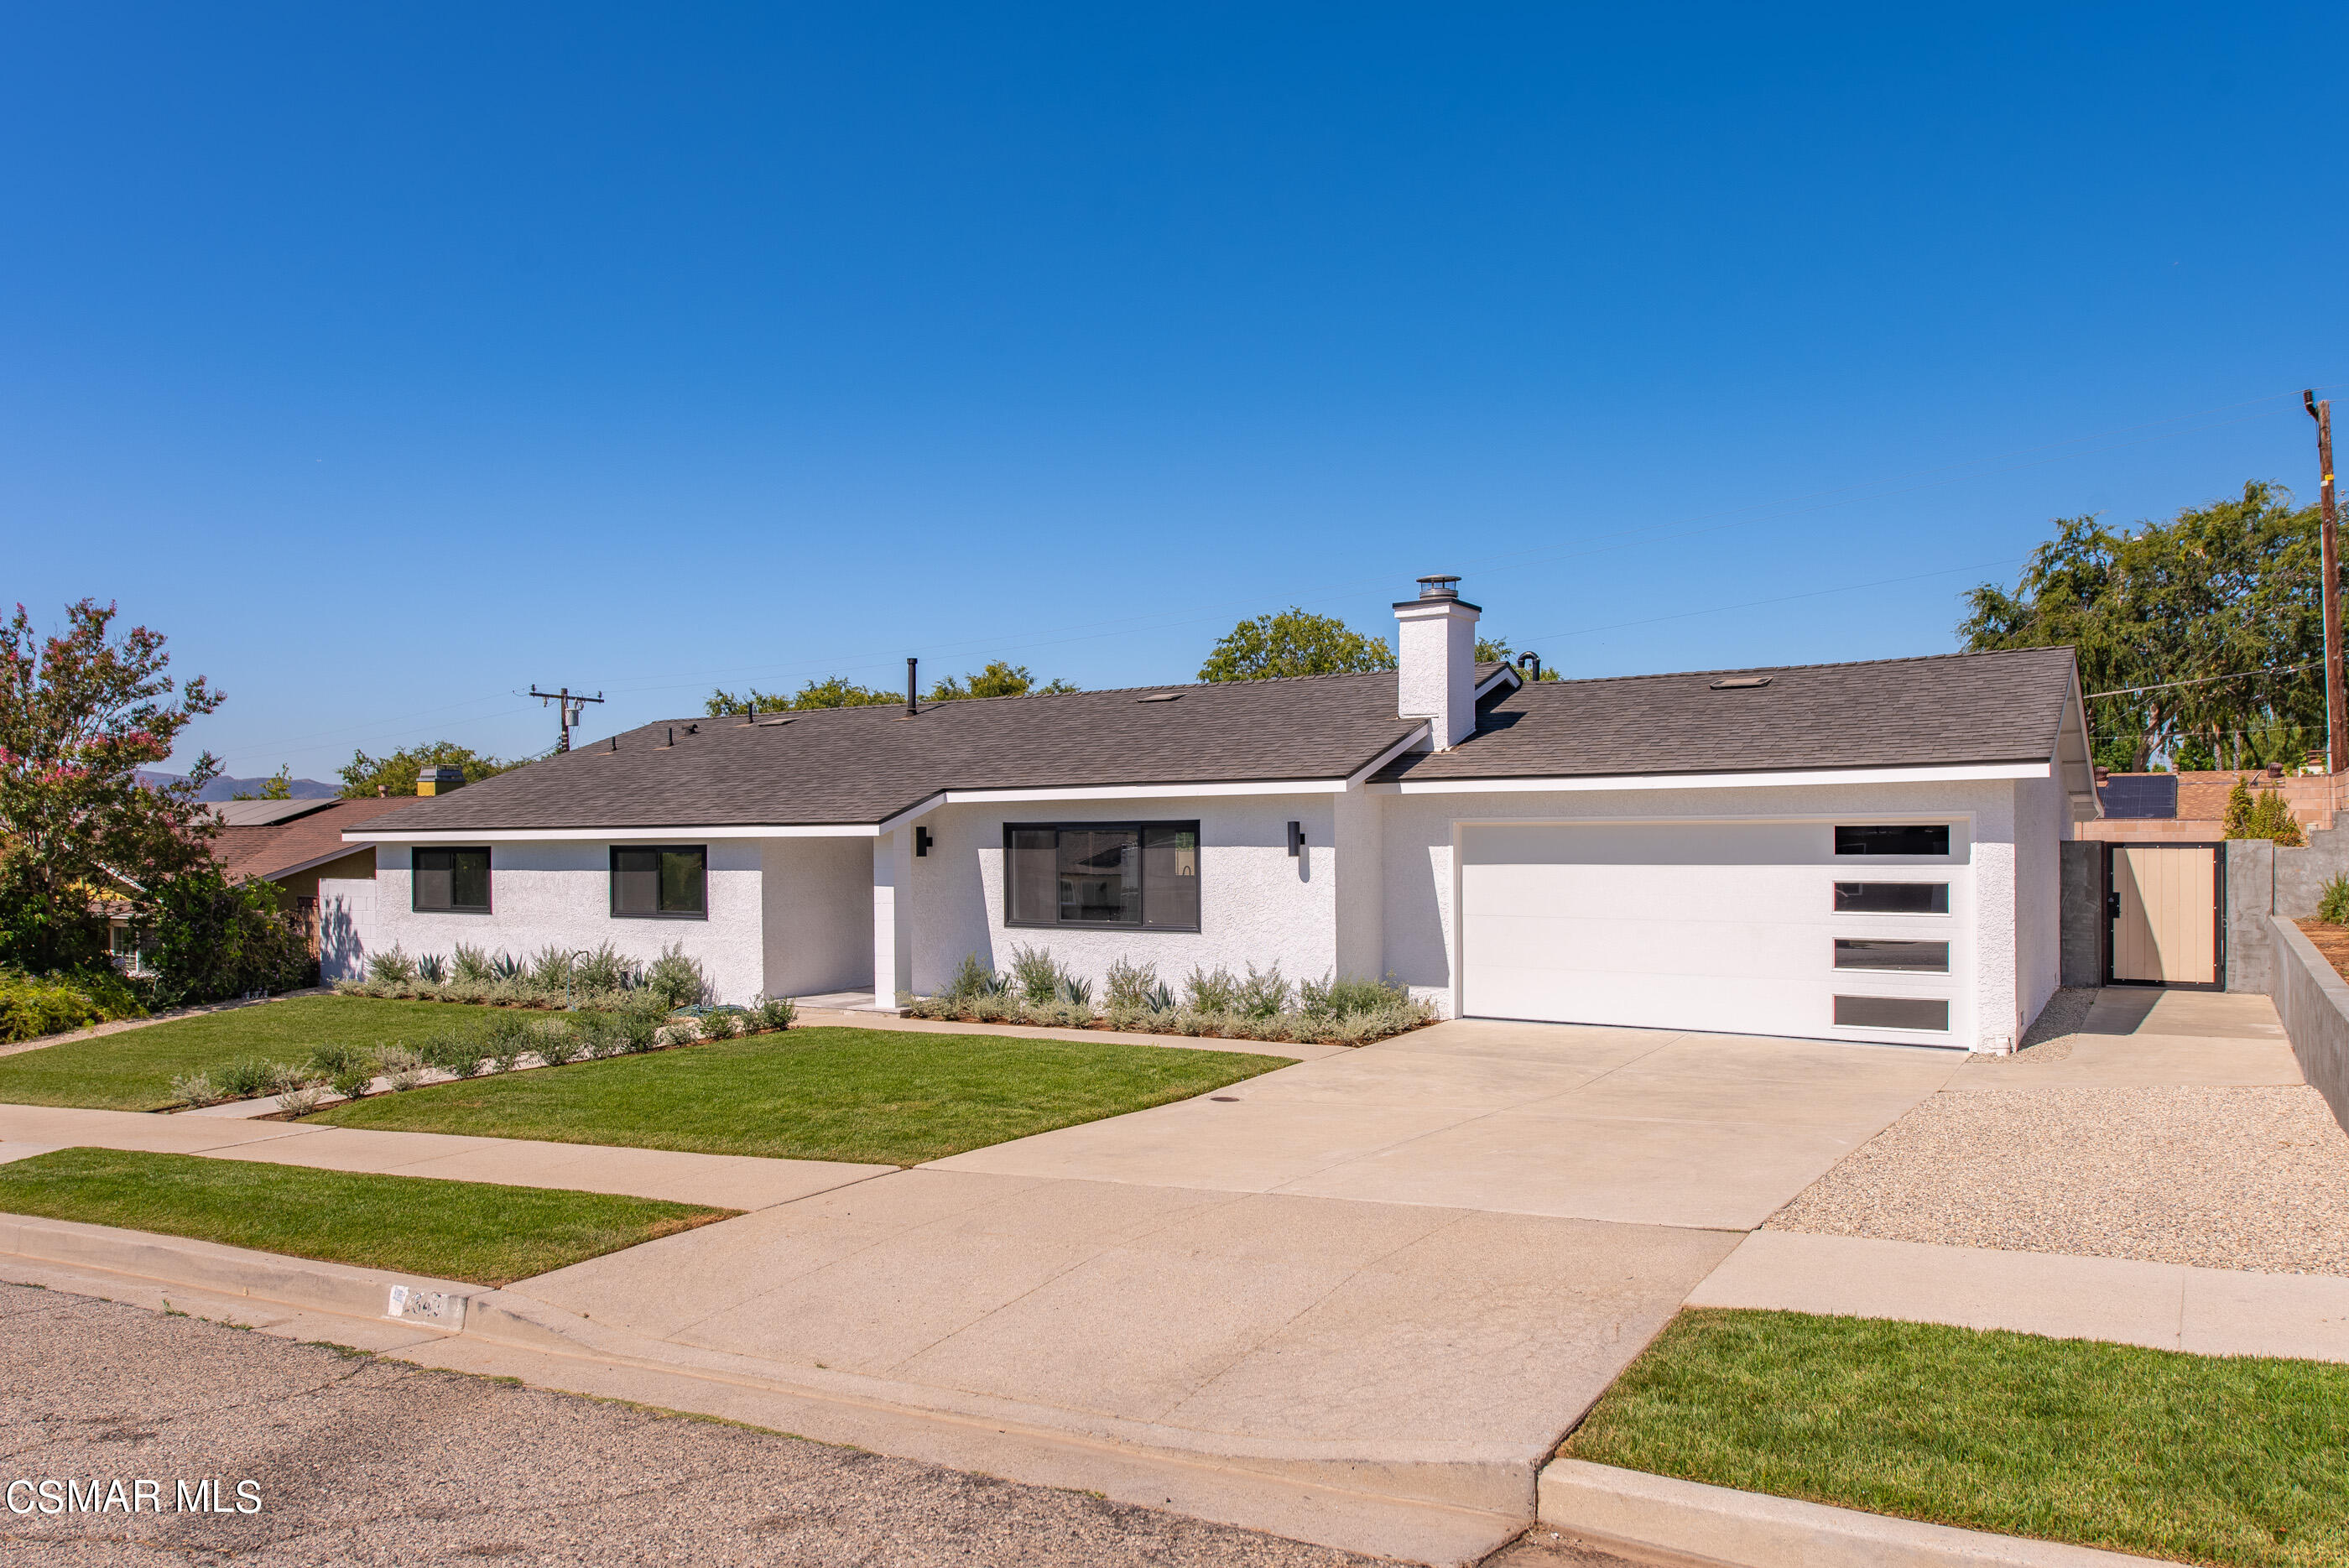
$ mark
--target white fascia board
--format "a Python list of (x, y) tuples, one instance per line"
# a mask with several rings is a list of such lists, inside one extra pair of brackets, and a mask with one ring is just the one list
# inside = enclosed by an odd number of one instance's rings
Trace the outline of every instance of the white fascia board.
[(1344, 778), (1251, 782), (1081, 786), (1050, 788), (945, 791), (940, 804), (973, 804), (1134, 799), (1159, 799), (1189, 797), (1343, 793), (1348, 784)]
[(451, 831), (372, 832), (362, 830), (345, 831), (344, 841), (355, 844), (470, 844), (525, 842), (678, 843), (688, 840), (813, 837), (874, 837), (881, 831), (874, 824), (844, 824), (837, 825), (748, 825)]
[(1351, 774), (1345, 780), (1345, 787), (1350, 790), (1362, 787), (1366, 781), (1391, 762), (1414, 749), (1426, 749), (1432, 740), (1432, 725), (1423, 724)]
[(1506, 779), (1406, 781), (1366, 786), (1373, 792), (1420, 794), (1671, 790), (1795, 786), (1821, 784), (1939, 783), (1971, 780), (2047, 778), (2052, 772), (2048, 762), (2027, 762), (1924, 767), (1790, 771), (1730, 774), (1509, 778)]
[(1513, 665), (1504, 664), (1500, 670), (1475, 688), (1474, 697), (1480, 699), (1488, 694), (1506, 678), (1515, 685), (1521, 686), (1525, 683), (1523, 675)]

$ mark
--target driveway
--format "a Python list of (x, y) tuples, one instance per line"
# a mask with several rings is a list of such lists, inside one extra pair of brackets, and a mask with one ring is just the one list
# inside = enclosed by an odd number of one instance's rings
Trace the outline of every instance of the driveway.
[(1220, 1465), (1445, 1505), (1498, 1522), (1531, 1516), (1534, 1474), (1555, 1443), (1749, 1230), (1961, 1068), (1953, 1053), (1662, 1032), (1460, 1021), (1269, 1074), (1208, 1096), (1014, 1142), (849, 1186), (542, 1276), (515, 1289), (592, 1322), (696, 1351), (746, 1356), (840, 1396), (1073, 1435)]

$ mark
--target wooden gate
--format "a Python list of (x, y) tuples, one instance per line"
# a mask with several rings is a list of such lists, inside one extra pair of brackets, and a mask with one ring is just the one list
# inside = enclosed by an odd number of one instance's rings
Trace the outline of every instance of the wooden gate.
[(2112, 844), (2108, 846), (2107, 879), (2110, 927), (2106, 979), (2113, 983), (2219, 988), (2222, 982), (2222, 846), (2212, 844)]

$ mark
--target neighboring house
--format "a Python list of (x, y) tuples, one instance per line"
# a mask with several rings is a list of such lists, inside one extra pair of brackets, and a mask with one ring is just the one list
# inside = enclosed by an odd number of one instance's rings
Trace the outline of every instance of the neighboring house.
[(329, 976), (357, 973), (367, 951), (616, 947), (643, 959), (675, 942), (701, 961), (724, 999), (869, 991), (879, 1003), (942, 988), (968, 953), (997, 967), (1030, 943), (1096, 980), (1119, 958), (1150, 963), (1176, 987), (1194, 967), (1278, 965), (1291, 977), (1391, 975), (1448, 1014), (2007, 1049), (2058, 983), (2059, 842), (2097, 812), (2072, 652), (2060, 649), (1533, 684), (1473, 659), (1479, 610), (1434, 577), (1402, 604), (1397, 671), (694, 720), (650, 725), (357, 825), (345, 836), (377, 850), (374, 881), (322, 881)]
[(211, 851), (231, 881), (259, 879), (276, 885), (282, 908), (305, 926), (314, 953), (318, 948), (317, 892), (320, 879), (371, 879), (374, 875), (374, 851), (345, 842), (343, 833), (411, 803), (410, 799), (312, 799), (228, 801), (207, 807), (222, 825), (211, 840)]
[(2083, 836), (2118, 842), (2204, 842), (2223, 839), (2227, 802), (2238, 779), (2247, 780), (2255, 791), (2273, 791), (2282, 794), (2292, 817), (2306, 830), (2326, 829), (2334, 826), (2344, 775), (2310, 772), (2286, 775), (2281, 767), (2147, 774), (2099, 774), (2097, 783), (2103, 819), (2083, 829)]

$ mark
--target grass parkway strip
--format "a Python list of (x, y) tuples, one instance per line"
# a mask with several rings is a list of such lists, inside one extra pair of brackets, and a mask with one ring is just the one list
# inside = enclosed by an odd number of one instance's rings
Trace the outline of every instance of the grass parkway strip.
[(910, 1166), (982, 1147), (1196, 1096), (1290, 1064), (1280, 1057), (1130, 1044), (816, 1027), (667, 1052), (453, 1083), (337, 1106), (305, 1119), (307, 1124), (613, 1145), (695, 1152)]
[(1704, 1309), (1685, 1311), (1604, 1396), (1563, 1450), (1576, 1459), (1721, 1486), (1940, 1523), (2172, 1559), (2264, 1568), (2313, 1568), (2349, 1561), (2349, 1366), (2262, 1357), (2220, 1358), (2107, 1344), (1902, 1322), (1758, 1311)]
[(399, 1176), (359, 1174), (170, 1154), (69, 1147), (0, 1165), (0, 1212), (140, 1230), (312, 1259), (497, 1286), (735, 1215), (740, 1211), (630, 1197)]
[(336, 997), (302, 997), (171, 1022), (0, 1057), (0, 1102), (137, 1111), (157, 1110), (177, 1103), (171, 1084), (175, 1075), (211, 1071), (237, 1057), (255, 1057), (299, 1063), (322, 1045), (343, 1044), (371, 1051), (403, 1042), (415, 1045), (438, 1033), (485, 1033), (497, 1010), (429, 1002)]

